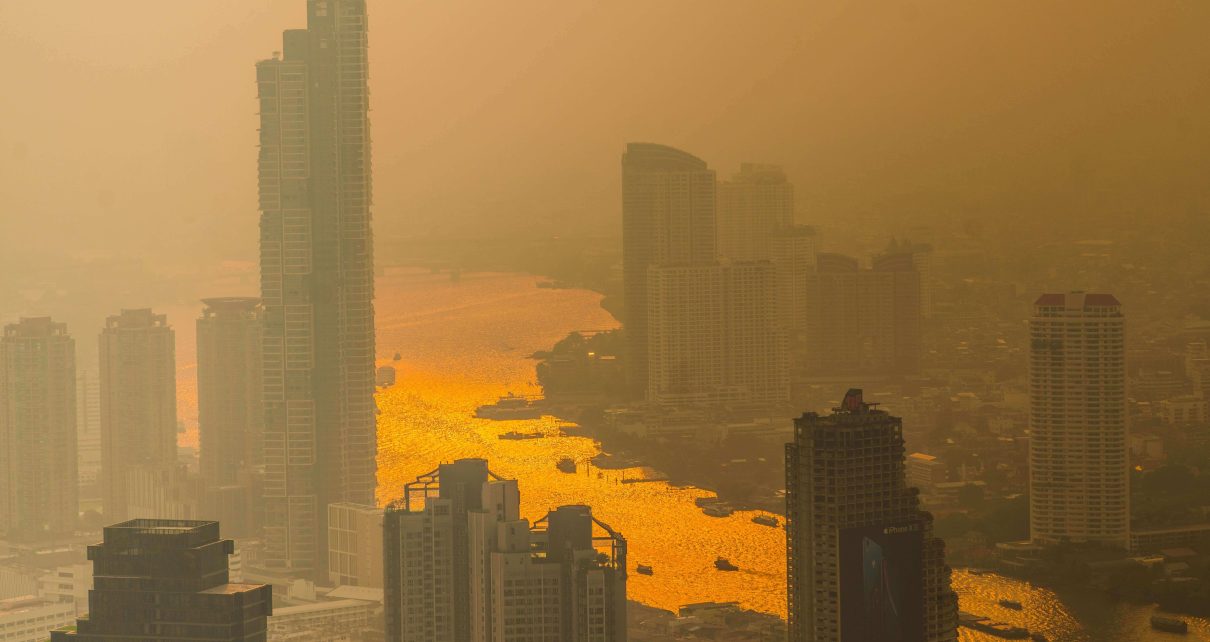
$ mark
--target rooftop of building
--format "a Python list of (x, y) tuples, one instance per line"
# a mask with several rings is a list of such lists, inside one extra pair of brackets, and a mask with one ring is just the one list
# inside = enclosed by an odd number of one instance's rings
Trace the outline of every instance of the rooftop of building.
[(208, 594), (229, 595), (242, 593), (258, 589), (267, 585), (259, 584), (237, 583), (229, 583), (216, 586), (200, 591), (203, 594)]
[(660, 144), (640, 142), (628, 143), (623, 158), (624, 166), (643, 169), (666, 170), (707, 170), (707, 162), (687, 152), (668, 146)]
[(1121, 303), (1114, 295), (1105, 293), (1070, 292), (1065, 294), (1059, 293), (1048, 293), (1040, 295), (1033, 305), (1040, 307), (1057, 307), (1062, 306), (1069, 309), (1084, 309), (1098, 307), (1120, 307)]

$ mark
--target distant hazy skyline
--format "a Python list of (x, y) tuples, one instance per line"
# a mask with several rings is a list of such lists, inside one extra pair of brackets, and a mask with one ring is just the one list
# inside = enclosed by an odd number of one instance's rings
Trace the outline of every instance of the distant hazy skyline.
[[(884, 211), (895, 218), (1043, 210), (1115, 217), (1204, 209), (1209, 197), (1210, 49), (1203, 44), (1210, 3), (1095, 1), (1060, 3), (883, 2), (879, 11), (833, 0), (745, 2), (686, 0), (443, 2), (376, 0), (369, 5), (376, 228), (385, 246), (400, 236), (498, 233), (618, 234), (620, 228), (618, 156), (628, 141), (656, 141), (691, 151), (727, 177), (744, 161), (781, 163), (798, 189), (800, 217), (819, 223)], [(295, 0), (62, 1), (0, 3), (0, 58), (5, 60), (6, 89), (0, 101), (0, 256), (63, 253), (147, 258), (165, 265), (254, 259), (257, 238), (255, 61), (271, 56), (281, 28), (305, 25), (304, 4)]]

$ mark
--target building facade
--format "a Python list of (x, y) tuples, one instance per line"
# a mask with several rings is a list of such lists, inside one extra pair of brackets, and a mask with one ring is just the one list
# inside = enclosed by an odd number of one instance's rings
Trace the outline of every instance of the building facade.
[(662, 145), (646, 143), (629, 143), (622, 159), (623, 277), (624, 294), (625, 362), (628, 384), (634, 397), (642, 397), (647, 392), (648, 342), (648, 268), (659, 265), (713, 263), (717, 257), (716, 220), (716, 175), (704, 161), (682, 151)]
[(1111, 294), (1071, 293), (1040, 295), (1029, 323), (1030, 339), (1030, 520), (1031, 538), (1035, 543), (1087, 542), (1126, 548), (1130, 547), (1129, 458), (1126, 393), (1125, 331), (1120, 302)]
[(921, 320), (919, 302), (919, 276), (912, 267), (910, 256), (903, 260), (879, 260), (874, 269), (862, 269), (855, 257), (822, 253), (817, 256), (817, 268), (807, 279), (806, 357), (812, 374), (826, 377), (860, 375), (887, 377), (911, 374), (919, 369)]
[(176, 402), (175, 335), (165, 315), (154, 314), (150, 309), (124, 310), (118, 315), (109, 317), (100, 335), (102, 475), (103, 510), (107, 520), (121, 521), (129, 518), (127, 490), (127, 475), (136, 468), (157, 471), (175, 466), (177, 458), (176, 445), (177, 414)]
[(717, 403), (742, 403), (767, 408), (789, 400), (789, 369), (784, 330), (777, 319), (777, 277), (775, 267), (770, 261), (726, 263), (653, 266), (648, 269), (648, 400), (664, 407)]
[(365, 0), (307, 0), (307, 29), (285, 31), (282, 54), (256, 64), (260, 111), (259, 206), (261, 213), (260, 263), (264, 329), (263, 339), (264, 467), (266, 566), (288, 572), (327, 580), (327, 505), (340, 502), (373, 504), (376, 485), (376, 432), (374, 368), (373, 260), (371, 222), (371, 168), (368, 108), (367, 21)]
[(267, 638), (266, 620), (272, 613), (272, 590), (268, 585), (229, 584), (228, 557), (234, 550), (234, 542), (219, 538), (219, 523), (199, 521), (136, 519), (104, 528), (104, 542), (89, 547), (88, 557), (93, 563), (93, 589), (90, 593), (88, 616), (77, 620), (75, 630), (61, 630), (51, 633), (51, 642), (92, 642), (144, 639), (178, 642), (204, 640), (235, 642), (264, 642)]
[(228, 535), (247, 536), (256, 532), (257, 517), (263, 510), (258, 493), (261, 471), (263, 466), (264, 412), (262, 401), (262, 364), (261, 343), (263, 316), (258, 299), (243, 297), (205, 298), (202, 316), (196, 321), (199, 431), (199, 463), (201, 487), (201, 516), (223, 523)]
[(850, 390), (839, 408), (827, 417), (808, 412), (795, 421), (795, 441), (786, 445), (788, 604), (788, 639), (792, 642), (840, 642), (844, 640), (921, 640), (928, 642), (957, 640), (957, 598), (950, 585), (950, 569), (945, 565), (943, 541), (932, 536), (932, 516), (920, 509), (916, 488), (907, 486), (901, 420), (863, 402), (861, 390)]
[(6, 326), (0, 336), (0, 498), (0, 531), (4, 537), (21, 540), (72, 532), (77, 526), (78, 509), (75, 344), (64, 325), (43, 317), (22, 319), (17, 323)]
[(808, 311), (807, 286), (810, 275), (816, 270), (816, 231), (812, 226), (798, 225), (775, 229), (770, 244), (771, 260), (775, 266), (777, 277), (777, 292), (776, 299), (779, 322), (785, 334), (793, 361), (792, 368), (804, 360)]
[(794, 224), (794, 188), (779, 165), (743, 163), (739, 172), (729, 180), (719, 183), (717, 190), (717, 228), (718, 252), (721, 257), (735, 261), (760, 261), (773, 259), (771, 243), (776, 230), (787, 228)]
[(77, 368), (77, 384), (76, 388), (77, 420), (78, 484), (81, 504), (99, 505), (101, 498), (100, 476), (101, 472), (101, 401), (99, 377), (95, 368)]
[(383, 508), (349, 503), (337, 503), (328, 505), (329, 579), (334, 586), (344, 585), (383, 588)]
[(59, 601), (45, 598), (27, 596), (0, 601), (0, 642), (42, 642), (47, 639), (48, 631), (70, 625), (74, 620), (76, 615), (74, 606), (69, 602)]

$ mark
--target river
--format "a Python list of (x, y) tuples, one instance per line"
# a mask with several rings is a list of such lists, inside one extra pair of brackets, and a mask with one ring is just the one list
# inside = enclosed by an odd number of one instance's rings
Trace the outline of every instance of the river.
[[(617, 322), (599, 306), (600, 295), (587, 291), (538, 288), (536, 277), (513, 274), (467, 274), (457, 281), (428, 271), (395, 269), (377, 279), (378, 364), (398, 367), (397, 385), (379, 392), (379, 503), (398, 497), (405, 483), (445, 462), (464, 457), (484, 457), (497, 475), (519, 480), (523, 515), (533, 520), (559, 504), (590, 504), (595, 515), (628, 538), (630, 563), (654, 566), (654, 576), (630, 574), (628, 587), (630, 598), (666, 610), (697, 601), (736, 601), (747, 608), (785, 616), (785, 531), (751, 523), (752, 512), (738, 512), (727, 518), (706, 517), (692, 502), (705, 491), (672, 487), (663, 482), (620, 485), (620, 478), (651, 474), (651, 470), (599, 471), (583, 466), (575, 476), (556, 471), (554, 463), (566, 455), (584, 463), (600, 450), (590, 438), (558, 436), (559, 422), (552, 418), (519, 422), (495, 422), (473, 418), (474, 408), (507, 393), (538, 393), (531, 353), (548, 348), (572, 331), (616, 328)], [(1151, 631), (1147, 621), (1152, 607), (1120, 603), (1089, 593), (1062, 594), (993, 574), (977, 576), (957, 570), (953, 578), (963, 609), (1031, 628), (1058, 642), (1158, 642), (1181, 639), (1210, 640), (1210, 623), (1189, 617), (1192, 635), (1183, 637)], [(191, 409), (190, 355), (181, 360), (183, 409)], [(510, 430), (543, 431), (548, 438), (522, 441), (498, 440), (497, 435)], [(712, 567), (717, 554), (728, 558), (742, 570), (721, 574)], [(1006, 597), (1024, 603), (1023, 611), (1011, 611), (995, 604)], [(997, 639), (961, 629), (961, 639), (969, 642)]]

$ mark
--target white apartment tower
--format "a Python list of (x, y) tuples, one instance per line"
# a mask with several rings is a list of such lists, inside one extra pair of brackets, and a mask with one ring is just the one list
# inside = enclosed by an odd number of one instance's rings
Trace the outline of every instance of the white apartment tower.
[(1119, 301), (1111, 294), (1076, 293), (1044, 294), (1036, 300), (1030, 324), (1030, 517), (1031, 539), (1037, 543), (1090, 542), (1125, 548), (1129, 547), (1129, 456), (1127, 424), (1124, 319)]
[(654, 266), (648, 269), (648, 400), (665, 407), (722, 402), (739, 402), (767, 408), (787, 401), (789, 396), (789, 372), (785, 335), (777, 316), (777, 270), (770, 261), (724, 262), (711, 264)]

